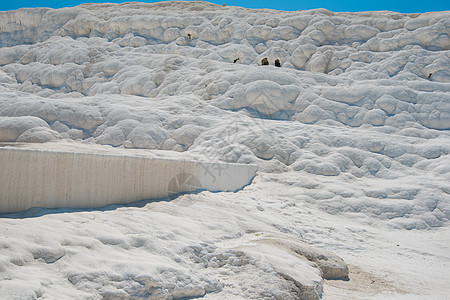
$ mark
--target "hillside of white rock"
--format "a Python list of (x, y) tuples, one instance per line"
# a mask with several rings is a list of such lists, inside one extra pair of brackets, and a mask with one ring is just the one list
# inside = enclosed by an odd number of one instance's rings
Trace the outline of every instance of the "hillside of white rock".
[(33, 209), (24, 212), (0, 215), (0, 299), (171, 299), (200, 297), (215, 299), (448, 299), (450, 264), (450, 11), (408, 15), (392, 12), (335, 13), (324, 9), (289, 12), (221, 6), (201, 1), (169, 3), (84, 4), (73, 8), (54, 9), (40, 8), (0, 12), (0, 145), (51, 142), (52, 147), (81, 144), (154, 152), (193, 157), (203, 160), (256, 165), (259, 171), (251, 184), (236, 192), (202, 192), (123, 206), (109, 206), (99, 209)]

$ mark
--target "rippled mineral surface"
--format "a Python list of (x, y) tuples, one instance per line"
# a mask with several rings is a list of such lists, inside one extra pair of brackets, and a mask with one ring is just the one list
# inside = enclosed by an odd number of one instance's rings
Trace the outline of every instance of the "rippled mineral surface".
[(236, 192), (201, 192), (123, 206), (109, 206), (99, 209), (36, 209), (0, 216), (0, 299), (171, 299), (200, 297), (214, 299), (448, 299), (450, 266), (450, 12), (403, 14), (392, 12), (333, 13), (324, 9), (290, 12), (248, 9), (197, 2), (178, 2), (110, 4), (85, 4), (74, 8), (52, 9), (42, 8), (0, 12), (0, 140), (4, 145), (51, 142), (52, 147), (118, 147), (125, 151), (144, 151), (154, 155), (256, 165), (259, 171), (251, 184)]

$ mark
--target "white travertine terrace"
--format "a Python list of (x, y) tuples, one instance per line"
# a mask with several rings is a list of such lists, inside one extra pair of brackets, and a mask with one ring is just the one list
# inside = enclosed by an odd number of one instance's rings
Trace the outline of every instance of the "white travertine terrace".
[(223, 162), (211, 163), (182, 160), (154, 158), (143, 155), (139, 156), (112, 150), (99, 153), (62, 150), (49, 150), (44, 146), (31, 148), (5, 146), (0, 149), (0, 213), (8, 213), (24, 210), (35, 207), (48, 208), (96, 208), (112, 204), (125, 204), (141, 200), (160, 199), (176, 194), (201, 190), (218, 191), (236, 191), (249, 184), (256, 173), (256, 166), (224, 163)]
[[(43, 203), (65, 186), (46, 189), (31, 187), (56, 172), (53, 168), (68, 163), (76, 171), (60, 179), (72, 177), (68, 197), (92, 193), (102, 204), (120, 198), (130, 189), (148, 190), (145, 179), (117, 178), (135, 171), (155, 177), (154, 164), (169, 164), (157, 170), (172, 170), (157, 178), (150, 194), (166, 195), (195, 174), (205, 191), (180, 195), (169, 201), (147, 202), (143, 207), (125, 206), (96, 210), (36, 209), (0, 216), (0, 299), (5, 294), (20, 299), (138, 299), (147, 298), (262, 299), (323, 300), (352, 299), (447, 299), (450, 258), (450, 11), (407, 14), (386, 11), (351, 13), (319, 9), (300, 11), (253, 10), (198, 1), (169, 1), (160, 3), (84, 4), (74, 8), (52, 9), (45, 8), (0, 12), (0, 142), (26, 144), (26, 148), (0, 151), (16, 158), (2, 162), (0, 187), (25, 169), (30, 173), (14, 182), (26, 185), (20, 192), (43, 193)], [(198, 172), (210, 161), (221, 162), (215, 166), (231, 166), (227, 174), (217, 171), (217, 181), (208, 183)], [(253, 172), (252, 164), (259, 169), (251, 184), (235, 192), (210, 193), (206, 190), (235, 190), (228, 183), (244, 184)], [(118, 159), (128, 165), (115, 171), (92, 167), (111, 159), (111, 169)], [(67, 160), (55, 165), (41, 163), (56, 160), (60, 156), (84, 162), (75, 166)], [(176, 165), (184, 172), (169, 179)], [(243, 179), (236, 176), (236, 170), (245, 170)], [(80, 205), (89, 198), (72, 199)], [(50, 171), (36, 176), (39, 168)], [(30, 156), (20, 163), (19, 155)], [(109, 149), (94, 150), (99, 144)]]

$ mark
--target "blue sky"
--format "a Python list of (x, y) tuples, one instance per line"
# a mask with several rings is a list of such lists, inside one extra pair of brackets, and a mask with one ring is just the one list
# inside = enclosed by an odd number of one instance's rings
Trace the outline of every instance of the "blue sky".
[[(424, 0), (420, 1), (416, 0), (374, 0), (370, 1), (358, 0), (339, 0), (341, 1), (325, 0), (318, 1), (312, 0), (277, 0), (252, 0), (248, 1), (226, 0), (216, 1), (212, 0), (208, 2), (219, 4), (225, 3), (228, 5), (234, 5), (252, 8), (269, 8), (292, 11), (301, 9), (304, 10), (316, 8), (325, 8), (332, 11), (357, 11), (380, 10), (387, 10), (405, 13), (450, 10), (450, 0)], [(84, 2), (100, 2), (121, 3), (127, 1), (113, 0), (108, 1), (82, 0), (0, 0), (0, 11), (17, 9), (23, 7), (48, 7), (55, 8), (76, 6)], [(158, 2), (156, 1), (147, 1), (143, 0), (142, 2)]]

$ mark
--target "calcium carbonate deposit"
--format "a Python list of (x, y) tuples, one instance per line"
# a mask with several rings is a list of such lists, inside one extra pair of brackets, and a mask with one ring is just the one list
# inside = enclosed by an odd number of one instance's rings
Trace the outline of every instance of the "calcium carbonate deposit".
[(290, 12), (248, 9), (197, 2), (179, 2), (108, 4), (89, 4), (56, 10), (44, 8), (0, 12), (0, 143), (17, 144), (52, 142), (53, 147), (72, 145), (116, 147), (126, 151), (141, 151), (179, 157), (196, 157), (204, 161), (256, 165), (259, 171), (251, 184), (236, 192), (202, 192), (126, 205), (112, 205), (96, 209), (39, 208), (0, 216), (0, 299), (172, 299), (201, 297), (210, 299), (448, 299), (450, 266), (450, 12), (403, 14), (392, 12), (334, 13), (324, 9)]
[(237, 191), (250, 183), (257, 170), (255, 166), (240, 164), (232, 164), (220, 162), (209, 163), (180, 159), (164, 159), (143, 155), (136, 155), (134, 151), (112, 151), (112, 149), (94, 152), (91, 148), (84, 148), (85, 152), (74, 149), (64, 150), (56, 143), (54, 149), (49, 149), (48, 144), (36, 144), (44, 147), (32, 147), (18, 144), (19, 147), (0, 147), (0, 213), (16, 212), (36, 207), (47, 208), (96, 208), (112, 204), (126, 204), (143, 200), (171, 197), (181, 193), (194, 192), (205, 190), (216, 192), (221, 191)]

